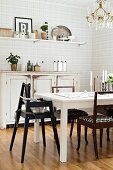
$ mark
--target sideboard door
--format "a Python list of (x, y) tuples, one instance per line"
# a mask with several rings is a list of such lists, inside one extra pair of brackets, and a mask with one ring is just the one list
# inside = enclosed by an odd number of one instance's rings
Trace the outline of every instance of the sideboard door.
[(14, 118), (15, 112), (17, 108), (20, 94), (21, 87), (23, 82), (27, 83), (31, 81), (30, 80), (27, 76), (22, 76), (18, 75), (20, 76), (13, 75), (15, 76), (10, 75), (10, 77), (8, 74), (7, 79), (7, 92), (8, 96), (7, 94), (7, 100), (6, 98), (7, 102), (6, 104), (7, 108), (6, 123), (6, 124), (10, 124), (14, 123)]

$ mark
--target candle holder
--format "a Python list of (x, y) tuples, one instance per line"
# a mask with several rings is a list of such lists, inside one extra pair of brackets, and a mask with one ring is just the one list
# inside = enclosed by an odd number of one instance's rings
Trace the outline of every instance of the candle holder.
[(107, 91), (107, 82), (102, 82), (102, 91)]

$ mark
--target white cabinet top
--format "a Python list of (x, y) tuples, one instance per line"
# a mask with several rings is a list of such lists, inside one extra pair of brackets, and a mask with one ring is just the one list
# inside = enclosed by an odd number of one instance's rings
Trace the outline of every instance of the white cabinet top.
[(78, 73), (76, 72), (55, 72), (51, 71), (45, 72), (47, 71), (43, 72), (29, 71), (10, 71), (6, 70), (2, 71), (1, 69), (0, 73), (6, 73), (12, 75), (10, 74), (17, 75), (32, 75), (30, 76), (35, 75), (78, 75)]

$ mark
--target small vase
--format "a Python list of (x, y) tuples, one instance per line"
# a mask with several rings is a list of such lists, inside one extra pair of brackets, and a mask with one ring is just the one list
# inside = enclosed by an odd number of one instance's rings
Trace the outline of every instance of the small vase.
[(45, 32), (41, 32), (41, 38), (44, 40), (46, 40), (47, 36), (47, 33)]
[(11, 71), (16, 71), (17, 69), (17, 64), (11, 64)]

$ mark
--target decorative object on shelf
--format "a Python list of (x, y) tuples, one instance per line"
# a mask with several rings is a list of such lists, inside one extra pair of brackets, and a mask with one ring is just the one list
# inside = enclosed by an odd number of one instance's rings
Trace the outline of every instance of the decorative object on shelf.
[(38, 39), (38, 31), (36, 30), (34, 31), (35, 37), (35, 39)]
[(54, 40), (56, 36), (56, 40), (61, 41), (69, 41), (69, 40), (68, 36), (72, 36), (72, 33), (71, 32), (67, 27), (59, 25), (60, 26), (56, 26), (56, 27), (52, 29), (51, 34), (51, 35)]
[(65, 61), (58, 61), (60, 60), (56, 61), (54, 59), (53, 64), (53, 71), (58, 72), (56, 71), (61, 71), (66, 72), (67, 70), (67, 62)]
[(19, 32), (20, 31), (15, 31), (14, 36), (14, 38), (19, 38), (20, 37)]
[(35, 39), (35, 33), (30, 33), (29, 35), (29, 39)]
[(62, 68), (63, 66), (62, 71), (66, 72), (67, 70), (67, 62), (65, 61), (63, 61), (63, 65)]
[(33, 63), (30, 62), (30, 59), (27, 63), (27, 71), (33, 71)]
[(56, 71), (61, 71), (62, 73), (63, 69), (63, 62), (58, 60), (57, 65), (58, 70)]
[(45, 24), (40, 27), (41, 31), (42, 30), (41, 34), (41, 38), (45, 40), (49, 38), (47, 37), (48, 29), (48, 23), (47, 25), (45, 21)]
[(40, 72), (40, 67), (37, 62), (35, 66), (34, 64), (34, 71), (39, 72)]
[(112, 10), (111, 11), (110, 6), (109, 4), (109, 8), (107, 4), (109, 2), (105, 2), (108, 0), (97, 0), (96, 3), (97, 1), (98, 5), (96, 9), (95, 7), (93, 12), (88, 11), (88, 16), (86, 16), (86, 18), (89, 23), (89, 25), (93, 25), (91, 24), (95, 25), (96, 29), (107, 27), (105, 28), (113, 28), (113, 17), (111, 12)]
[(18, 61), (21, 57), (17, 55), (13, 55), (11, 51), (9, 57), (6, 58), (7, 61), (9, 61), (7, 62), (11, 64), (11, 69), (12, 71), (16, 71), (17, 69), (17, 65)]
[(26, 33), (24, 34), (28, 34), (32, 33), (32, 19), (31, 18), (27, 18), (15, 17), (15, 31), (22, 32)]
[(45, 22), (45, 25), (47, 25), (47, 27), (46, 34), (47, 32), (46, 40), (48, 40), (48, 22)]
[(57, 65), (57, 61), (54, 61), (53, 64), (53, 71), (57, 72), (58, 68)]
[(8, 28), (0, 28), (0, 37), (13, 37), (13, 33), (12, 29)]
[(19, 37), (25, 39), (23, 38), (28, 38), (26, 33), (24, 32), (20, 32), (19, 35)]

